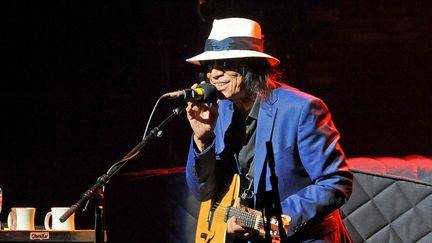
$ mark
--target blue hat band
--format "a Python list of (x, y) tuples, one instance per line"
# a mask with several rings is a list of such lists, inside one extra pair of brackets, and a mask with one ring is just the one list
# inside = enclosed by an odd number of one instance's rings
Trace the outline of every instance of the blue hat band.
[(204, 51), (216, 51), (237, 50), (250, 50), (254, 51), (263, 52), (263, 40), (250, 37), (229, 37), (219, 41), (214, 39), (207, 39), (205, 46)]

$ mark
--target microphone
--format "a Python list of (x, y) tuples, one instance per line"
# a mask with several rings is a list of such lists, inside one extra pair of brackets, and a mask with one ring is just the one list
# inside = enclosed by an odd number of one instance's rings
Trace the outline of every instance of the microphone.
[(211, 103), (216, 101), (217, 97), (217, 89), (214, 85), (207, 83), (202, 83), (204, 84), (200, 84), (194, 89), (184, 89), (164, 94), (163, 97), (176, 98), (182, 98), (185, 100), (193, 100), (204, 103)]

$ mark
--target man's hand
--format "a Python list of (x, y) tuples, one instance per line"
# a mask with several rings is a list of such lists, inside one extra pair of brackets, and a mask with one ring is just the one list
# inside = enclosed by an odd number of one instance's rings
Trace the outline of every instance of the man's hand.
[[(258, 231), (254, 229), (243, 227), (237, 223), (237, 220), (235, 216), (234, 216), (227, 220), (227, 233), (230, 234), (234, 234), (237, 236), (245, 238), (249, 238), (253, 236), (258, 233)], [(262, 213), (259, 211), (245, 207), (244, 206), (240, 204), (240, 197), (235, 200), (234, 206), (239, 209), (246, 212), (262, 217)]]
[[(187, 117), (189, 121), (191, 127), (194, 133), (194, 141), (200, 151), (203, 151), (206, 147), (212, 143), (214, 134), (213, 132), (218, 116), (218, 105), (216, 102), (210, 105), (208, 104), (189, 101), (186, 109)], [(190, 88), (194, 89), (199, 85), (195, 84)]]

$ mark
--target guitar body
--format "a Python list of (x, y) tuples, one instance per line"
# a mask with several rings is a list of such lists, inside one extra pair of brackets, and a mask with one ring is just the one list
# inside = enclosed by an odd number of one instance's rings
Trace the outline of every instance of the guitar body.
[[(238, 197), (240, 189), (240, 178), (238, 174), (235, 174), (231, 180), (227, 182), (226, 186), (224, 191), (214, 198), (201, 203), (197, 225), (195, 243), (225, 243), (226, 237), (227, 224), (226, 223), (229, 218), (235, 216), (238, 224), (244, 227), (256, 230), (262, 238), (266, 237), (265, 227), (267, 220), (260, 215), (252, 214), (244, 207), (243, 209), (234, 207), (235, 199)], [(291, 220), (289, 216), (281, 214), (281, 225), (275, 216), (272, 216), (268, 222), (269, 226), (269, 232), (273, 243), (279, 243), (281, 239), (281, 229), (287, 234), (289, 224)]]
[(196, 243), (207, 243), (211, 242), (218, 243), (225, 243), (227, 225), (224, 219), (224, 212), (218, 212), (218, 209), (214, 209), (214, 205), (218, 205), (218, 208), (227, 208), (233, 206), (235, 199), (238, 197), (240, 188), (240, 178), (238, 174), (235, 174), (232, 179), (227, 191), (222, 195), (221, 195), (216, 198), (205, 201), (201, 203), (198, 219), (196, 231)]

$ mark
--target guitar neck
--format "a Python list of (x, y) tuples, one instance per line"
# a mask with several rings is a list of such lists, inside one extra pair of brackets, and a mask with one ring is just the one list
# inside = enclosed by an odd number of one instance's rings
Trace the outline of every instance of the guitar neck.
[(246, 227), (254, 229), (258, 229), (264, 227), (264, 222), (262, 218), (253, 214), (246, 212), (234, 207), (228, 207), (226, 211), (225, 220), (225, 222), (230, 218), (234, 216), (236, 217), (237, 221), (238, 224), (244, 227)]

